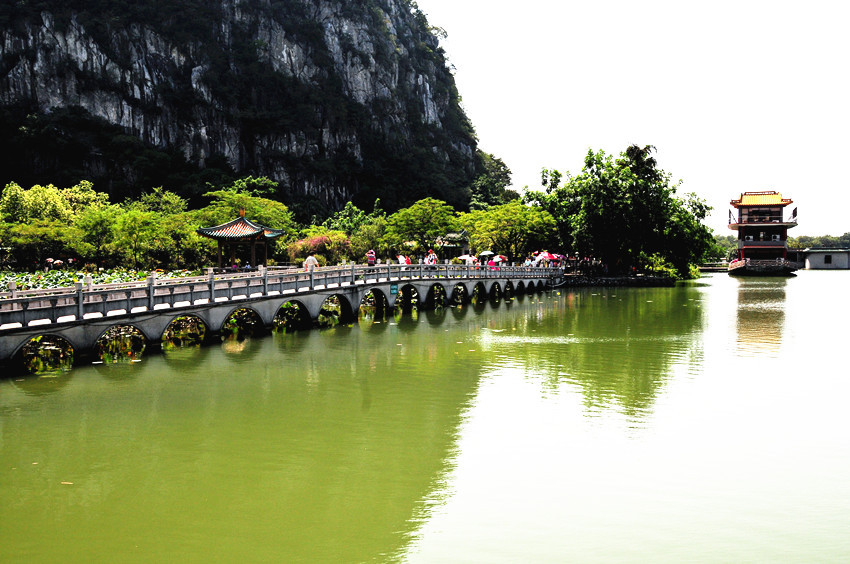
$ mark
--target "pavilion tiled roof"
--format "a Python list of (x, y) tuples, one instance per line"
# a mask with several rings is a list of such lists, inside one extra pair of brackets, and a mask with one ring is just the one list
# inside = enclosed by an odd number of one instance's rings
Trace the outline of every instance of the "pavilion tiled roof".
[(785, 206), (794, 202), (790, 199), (782, 198), (781, 193), (774, 191), (763, 191), (759, 192), (743, 192), (738, 200), (731, 200), (730, 204), (734, 207), (745, 206)]
[(241, 216), (229, 222), (218, 226), (197, 229), (198, 234), (215, 239), (229, 240), (250, 239), (258, 238), (273, 239), (285, 234), (284, 230), (269, 228), (256, 223)]

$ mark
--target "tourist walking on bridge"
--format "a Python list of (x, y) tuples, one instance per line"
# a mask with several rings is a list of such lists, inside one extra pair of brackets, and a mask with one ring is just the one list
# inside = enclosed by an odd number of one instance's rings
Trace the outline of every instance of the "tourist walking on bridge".
[(428, 254), (425, 259), (425, 264), (433, 266), (436, 266), (437, 262), (437, 256), (435, 252), (431, 249), (429, 249)]

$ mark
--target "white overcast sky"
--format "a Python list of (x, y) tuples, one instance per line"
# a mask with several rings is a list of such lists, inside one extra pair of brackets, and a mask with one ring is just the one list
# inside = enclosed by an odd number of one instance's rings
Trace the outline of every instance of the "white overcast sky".
[(501, 158), (511, 170), (515, 189), (540, 187), (540, 170), (544, 167), (579, 174), (588, 148), (617, 155), (631, 144), (656, 146), (658, 166), (683, 183), (679, 193), (694, 192), (715, 208), (707, 223), (717, 234), (732, 234), (726, 226), (729, 201), (744, 191), (779, 190), (799, 207), (799, 225), (790, 235), (840, 235), (850, 230), (850, 79), (850, 0), (769, 1), (605, 0), (416, 0), (431, 25), (443, 28), (449, 36), (442, 41), (467, 113), (476, 129), (480, 148)]

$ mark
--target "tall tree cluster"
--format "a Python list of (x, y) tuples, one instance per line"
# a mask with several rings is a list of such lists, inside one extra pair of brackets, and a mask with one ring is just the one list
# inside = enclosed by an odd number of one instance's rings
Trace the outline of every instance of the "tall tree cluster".
[(693, 194), (677, 197), (678, 184), (672, 184), (670, 175), (659, 169), (653, 155), (654, 147), (632, 145), (616, 158), (601, 151), (586, 154), (582, 172), (576, 176), (543, 169), (544, 191), (527, 193), (526, 200), (547, 210), (556, 220), (561, 247), (571, 253), (599, 258), (604, 261), (612, 272), (627, 272), (633, 269), (669, 267), (680, 276), (688, 276), (691, 266), (701, 261), (714, 244), (712, 233), (702, 223), (711, 208)]
[(69, 188), (36, 185), (26, 190), (14, 182), (6, 185), (0, 197), (0, 245), (3, 249), (2, 262), (18, 270), (42, 269), (49, 259), (72, 259), (82, 266), (180, 269), (185, 268), (193, 269), (211, 265), (215, 254), (215, 243), (196, 234), (197, 227), (216, 225), (232, 220), (243, 208), (253, 218), (267, 226), (295, 232), (295, 226), (285, 205), (263, 197), (257, 190), (271, 181), (249, 177), (206, 193), (211, 203), (199, 209), (187, 211), (187, 201), (176, 194), (158, 187), (144, 194), (138, 199), (116, 204), (110, 202), (107, 194), (95, 191), (91, 182), (83, 181)]
[(390, 259), (398, 254), (421, 256), (433, 247), (444, 260), (454, 258), (455, 247), (441, 248), (450, 233), (465, 231), (472, 252), (488, 250), (505, 255), (514, 263), (538, 249), (601, 259), (613, 274), (637, 270), (689, 277), (693, 267), (718, 250), (713, 235), (702, 223), (710, 208), (692, 193), (679, 196), (669, 174), (658, 168), (651, 146), (631, 146), (616, 158), (603, 152), (588, 151), (582, 173), (576, 176), (543, 169), (544, 191), (526, 193), (524, 202), (507, 189), (510, 170), (491, 154), (473, 187), (477, 204), (468, 212), (458, 211), (444, 200), (428, 197), (387, 215), (378, 199), (369, 213), (350, 203), (321, 223), (315, 218), (306, 225), (297, 225), (288, 207), (268, 197), (276, 192), (277, 184), (265, 177), (243, 177), (228, 184), (207, 187), (205, 206), (190, 211), (187, 200), (158, 186), (137, 199), (113, 204), (106, 195), (95, 191), (91, 182), (83, 181), (69, 188), (37, 185), (27, 189), (10, 182), (0, 195), (0, 247), (6, 252), (5, 263), (23, 271), (43, 267), (47, 257), (69, 257), (86, 264), (140, 268), (197, 268), (213, 264), (216, 244), (197, 235), (196, 228), (227, 223), (243, 209), (248, 217), (264, 225), (286, 231), (289, 235), (280, 239), (271, 256), (278, 262), (299, 263), (312, 251), (321, 264), (337, 264), (345, 260), (362, 262), (369, 248)]

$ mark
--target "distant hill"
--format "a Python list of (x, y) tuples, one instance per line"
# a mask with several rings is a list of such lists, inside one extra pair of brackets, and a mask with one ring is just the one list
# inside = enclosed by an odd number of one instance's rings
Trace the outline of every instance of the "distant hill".
[(85, 177), (116, 201), (160, 185), (196, 200), (207, 184), (238, 175), (265, 175), (281, 183), (277, 198), (303, 209), (339, 209), (348, 199), (368, 208), (377, 196), (389, 210), (429, 195), (462, 207), (469, 201), (468, 187), (475, 173), (476, 141), (472, 126), (462, 110), (455, 84), (434, 30), (411, 0), (27, 0), (0, 5), (0, 149), (6, 162), (0, 182), (72, 184)]

